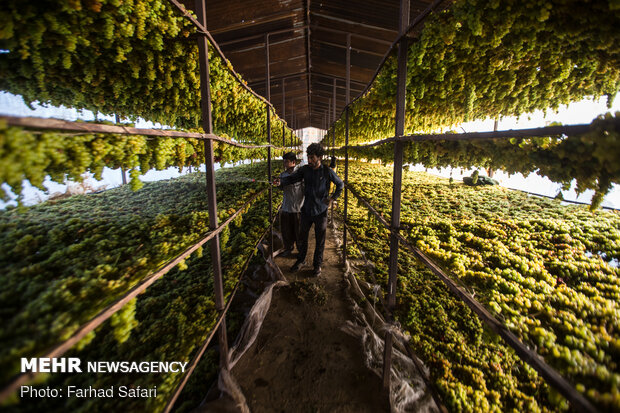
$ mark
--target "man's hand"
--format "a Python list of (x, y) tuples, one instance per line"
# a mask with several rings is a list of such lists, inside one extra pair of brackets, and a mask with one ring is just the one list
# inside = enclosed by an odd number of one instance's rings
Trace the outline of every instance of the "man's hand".
[(273, 181), (273, 186), (280, 186), (280, 178), (274, 178)]
[(332, 201), (333, 201), (331, 197), (330, 197), (323, 199), (323, 203), (328, 206), (330, 205)]

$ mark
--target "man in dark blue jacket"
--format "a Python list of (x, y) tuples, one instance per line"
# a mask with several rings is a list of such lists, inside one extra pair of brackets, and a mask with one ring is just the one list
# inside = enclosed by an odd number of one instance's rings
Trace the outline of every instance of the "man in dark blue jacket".
[[(344, 186), (343, 182), (332, 169), (321, 163), (324, 152), (324, 148), (318, 143), (313, 143), (307, 148), (308, 164), (299, 168), (292, 174), (281, 179), (276, 179), (275, 184), (281, 186), (290, 185), (303, 180), (305, 185), (304, 194), (304, 201), (301, 212), (300, 238), (298, 247), (299, 253), (297, 260), (291, 268), (293, 272), (299, 270), (305, 261), (308, 245), (308, 237), (311, 226), (315, 224), (315, 233), (316, 243), (313, 262), (314, 276), (319, 276), (321, 272), (321, 266), (323, 259), (327, 221), (327, 210), (330, 203), (338, 198)], [(330, 181), (334, 183), (336, 187), (333, 195), (329, 196)]]

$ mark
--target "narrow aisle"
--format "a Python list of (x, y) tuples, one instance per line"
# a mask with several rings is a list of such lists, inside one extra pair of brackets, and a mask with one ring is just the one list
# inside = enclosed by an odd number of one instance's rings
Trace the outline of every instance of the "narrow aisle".
[[(312, 276), (312, 265), (306, 266), (296, 273), (290, 273), (290, 267), (296, 258), (275, 258), (291, 286), (278, 289), (274, 294), (270, 308), (256, 341), (232, 371), (242, 390), (252, 413), (264, 412), (389, 412), (387, 397), (381, 394), (381, 379), (364, 366), (361, 343), (339, 329), (351, 318), (344, 290), (343, 267), (339, 260), (331, 228), (328, 228), (322, 275), (317, 279)], [(310, 262), (314, 251), (314, 237), (311, 229), (308, 255)]]

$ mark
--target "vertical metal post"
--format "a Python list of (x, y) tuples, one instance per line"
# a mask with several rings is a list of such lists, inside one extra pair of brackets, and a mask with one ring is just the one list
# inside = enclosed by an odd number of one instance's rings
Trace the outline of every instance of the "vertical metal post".
[(282, 118), (285, 119), (286, 119), (286, 115), (285, 92), (285, 80), (283, 77), (282, 82), (282, 107), (283, 113)]
[[(269, 188), (269, 211), (270, 233), (270, 252), (272, 258), (273, 256), (274, 249), (273, 238), (273, 195), (272, 186), (270, 183)], [(270, 107), (268, 103), (266, 103), (266, 112), (267, 118), (266, 122), (267, 132), (267, 136), (268, 144), (271, 145), (271, 134)], [(267, 147), (268, 155), (268, 182), (271, 183), (272, 179), (271, 146)]]
[[(335, 112), (335, 106), (336, 104), (335, 95), (328, 101), (330, 102), (328, 114), (328, 122), (327, 137), (329, 141), (329, 135), (330, 129), (335, 121), (335, 116), (333, 115)], [(335, 125), (332, 132), (332, 158), (336, 157), (335, 156), (335, 142), (333, 137), (335, 136)], [(330, 214), (332, 225), (334, 225), (334, 211), (333, 213), (334, 206), (332, 202)], [(335, 83), (335, 78), (334, 81)], [(331, 166), (331, 161), (330, 164)]]
[(332, 100), (331, 98), (329, 99), (328, 110), (326, 114), (326, 128), (324, 129), (328, 130), (331, 122), (330, 115), (331, 117), (331, 112)]
[[(343, 219), (345, 224), (347, 223), (348, 213), (348, 156), (349, 134), (349, 114), (350, 92), (350, 61), (351, 39), (351, 33), (347, 33), (346, 60), (346, 82), (345, 103), (346, 107), (345, 114), (345, 179), (344, 200)], [(346, 228), (343, 224), (343, 259), (346, 264), (347, 261), (347, 233)]]
[(332, 109), (332, 121), (333, 125), (332, 138), (332, 156), (335, 156), (335, 133), (336, 111), (337, 95), (336, 84), (336, 78), (334, 78), (333, 81), (333, 95), (332, 99), (334, 103), (333, 102)]
[[(390, 240), (390, 252), (387, 307), (389, 322), (392, 322), (392, 315), (396, 302), (396, 293), (398, 262), (398, 254), (399, 242), (397, 237), (400, 227), (401, 197), (402, 183), (403, 155), (404, 145), (402, 141), (396, 139), (394, 153), (394, 162), (392, 208), (392, 214)], [(398, 61), (395, 128), (395, 133), (397, 137), (404, 135), (406, 87), (407, 65), (407, 36), (400, 40), (398, 48)], [(385, 341), (383, 375), (383, 389), (389, 392), (392, 354), (392, 344), (393, 340), (392, 333), (387, 331)], [(409, 0), (401, 0), (400, 5), (399, 34), (403, 35), (409, 23)]]
[[(494, 176), (494, 172), (492, 168), (490, 166), (487, 171), (489, 178), (491, 178)], [(494, 122), (494, 129), (492, 130), (497, 131), (498, 129), (498, 119), (495, 119)]]
[(282, 146), (286, 148), (285, 131), (285, 123), (284, 121), (286, 113), (285, 108), (285, 79), (282, 79), (282, 107), (283, 113), (282, 120), (283, 118), (282, 127)]
[[(126, 172), (123, 166), (121, 166), (120, 169), (121, 169), (122, 185), (126, 185), (127, 183), (126, 176)], [(115, 114), (115, 123), (118, 124), (120, 123), (120, 118), (118, 114)], [(144, 173), (146, 173), (145, 171)]]
[[(210, 89), (208, 46), (207, 36), (199, 36), (198, 41), (200, 64), (202, 125), (205, 133), (212, 133), (212, 121)], [(213, 148), (212, 140), (205, 140), (205, 158), (209, 219), (209, 228), (214, 231), (218, 226), (217, 204), (215, 178)], [(210, 248), (214, 279), (215, 304), (218, 312), (222, 314), (225, 307), (222, 279), (219, 234), (210, 241)], [(226, 321), (224, 317), (220, 325), (218, 334), (220, 351), (220, 368), (229, 369), (228, 347), (226, 329)], [(206, 15), (206, 0), (196, 0), (196, 12), (198, 21), (207, 28)]]
[[(269, 34), (265, 34), (265, 54), (266, 76), (266, 97), (267, 101), (270, 101), (270, 68), (269, 45)], [(269, 211), (270, 233), (270, 254), (273, 259), (274, 246), (273, 239), (273, 209), (272, 186), (273, 185), (269, 184)], [(266, 103), (267, 124), (266, 122), (268, 144), (271, 145), (271, 134), (270, 108), (269, 103)], [(268, 146), (268, 182), (271, 183), (272, 179), (271, 150), (271, 146)]]
[(294, 113), (294, 98), (291, 98), (291, 111), (290, 109), (291, 117), (291, 130), (294, 130), (295, 126), (294, 121), (295, 120)]

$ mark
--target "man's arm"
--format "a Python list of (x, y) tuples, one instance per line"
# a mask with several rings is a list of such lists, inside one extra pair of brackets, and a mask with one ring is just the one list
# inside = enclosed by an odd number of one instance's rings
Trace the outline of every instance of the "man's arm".
[(331, 198), (335, 200), (339, 197), (343, 189), (344, 185), (343, 181), (338, 177), (334, 170), (330, 168), (329, 171), (330, 180), (335, 184), (336, 188)]
[(274, 180), (274, 184), (279, 187), (284, 187), (282, 186), (290, 185), (303, 180), (303, 174), (302, 167), (299, 167), (290, 175), (283, 177), (277, 178)]

